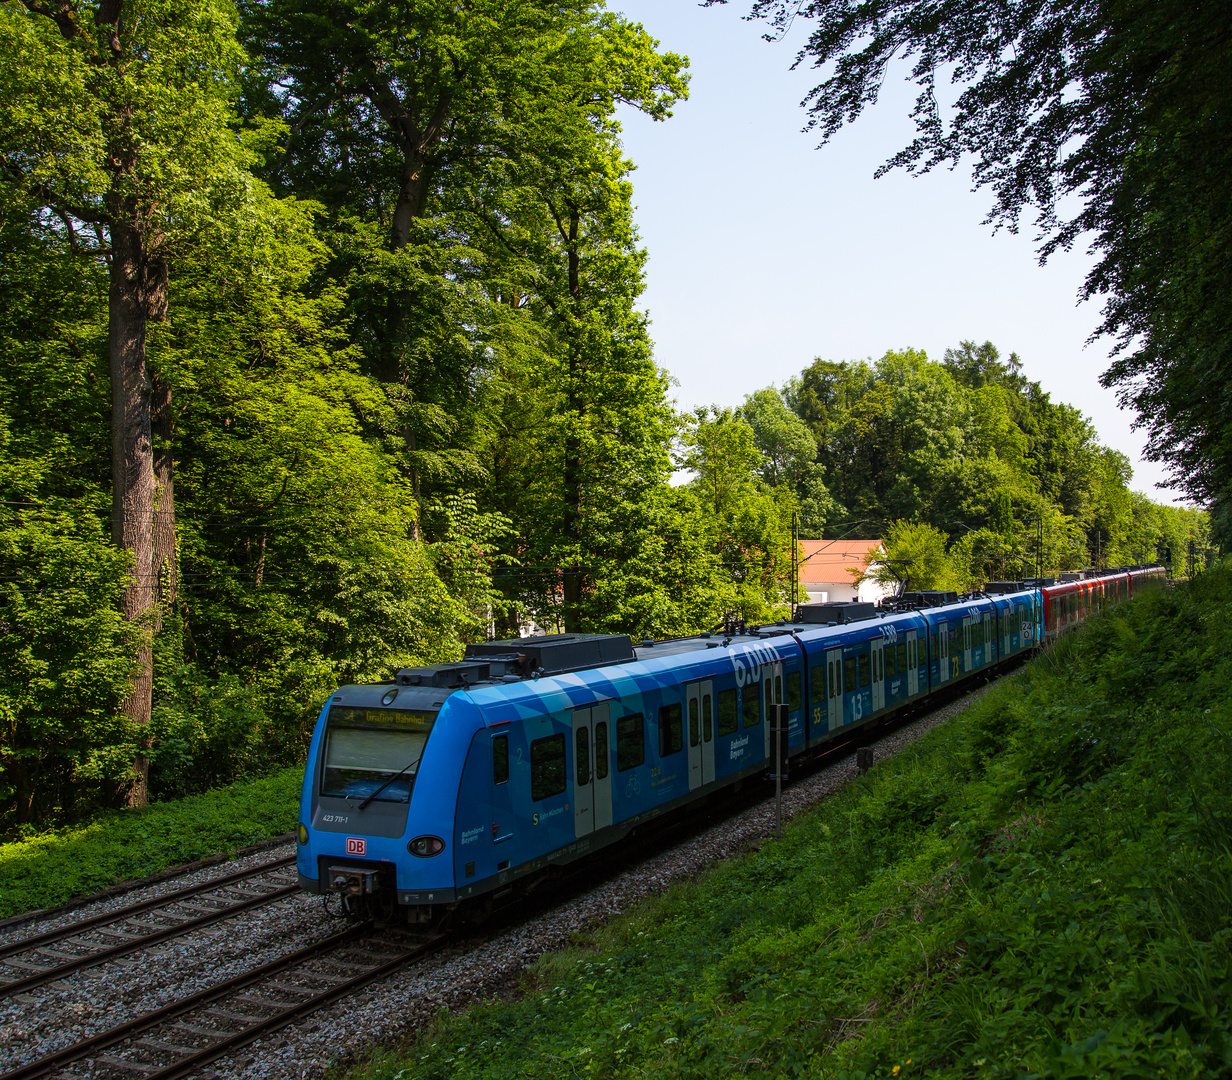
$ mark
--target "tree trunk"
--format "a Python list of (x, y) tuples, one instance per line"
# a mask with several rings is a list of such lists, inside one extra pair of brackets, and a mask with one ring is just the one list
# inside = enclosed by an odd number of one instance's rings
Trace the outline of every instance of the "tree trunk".
[[(131, 553), (133, 561), (130, 583), (121, 596), (120, 609), (137, 627), (138, 641), (130, 692), (120, 711), (133, 725), (148, 725), (151, 712), (152, 668), (152, 640), (156, 610), (154, 602), (156, 574), (154, 531), (155, 486), (151, 422), (151, 386), (146, 367), (146, 326), (150, 305), (148, 291), (149, 264), (140, 230), (130, 224), (136, 215), (134, 207), (124, 206), (112, 217), (109, 295), (109, 359), (112, 397), (111, 442), (113, 496), (112, 517), (113, 543)], [(148, 759), (139, 753), (134, 761), (132, 777), (124, 796), (127, 806), (145, 805), (148, 793)], [(159, 275), (165, 295), (165, 275)]]
[(405, 430), (406, 443), (412, 487), (415, 515), (411, 523), (411, 540), (419, 541), (421, 535), (420, 524), (420, 475), (414, 457), (417, 447), (416, 433), (409, 425)]
[(173, 450), (172, 445), (174, 430), (170, 382), (156, 375), (152, 382), (152, 413), (154, 493), (153, 521), (155, 610), (155, 632), (159, 631), (163, 615), (174, 616), (178, 597), (178, 563), (176, 545)]
[[(579, 431), (581, 406), (578, 382), (581, 376), (579, 350), (576, 325), (569, 344), (569, 361), (567, 403), (569, 423), (565, 439), (563, 476), (564, 484), (564, 532), (575, 554), (575, 562), (564, 570), (562, 577), (564, 623), (567, 634), (580, 630), (580, 603), (582, 592), (582, 568), (576, 561), (576, 553), (580, 551), (581, 537), (582, 468), (581, 461), (582, 445)], [(575, 310), (580, 298), (580, 262), (577, 247), (580, 222), (578, 212), (573, 210), (570, 219), (568, 261), (568, 276), (571, 305)]]
[(426, 173), (426, 163), (424, 155), (418, 148), (405, 148), (404, 153), (404, 172), (395, 207), (391, 229), (391, 248), (395, 253), (408, 245), (410, 230), (415, 219), (421, 215)]

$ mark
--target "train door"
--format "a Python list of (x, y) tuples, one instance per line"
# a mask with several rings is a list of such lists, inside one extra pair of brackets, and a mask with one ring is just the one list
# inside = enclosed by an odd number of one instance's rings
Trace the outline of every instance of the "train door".
[(512, 838), (514, 820), (509, 780), (510, 772), (509, 735), (507, 729), (501, 733), (493, 735), (491, 740), (493, 764), (493, 795), (492, 799), (493, 815), (492, 839), (494, 844), (500, 844)]
[(947, 622), (941, 620), (936, 626), (936, 638), (938, 645), (939, 681), (946, 682), (949, 678), (949, 627)]
[(964, 672), (969, 672), (972, 668), (973, 616), (964, 616), (962, 622), (962, 636), (961, 647), (963, 651), (963, 662), (962, 667)]
[(988, 612), (983, 615), (983, 660), (985, 664), (992, 663), (995, 657), (995, 649), (997, 641), (997, 636), (994, 629), (994, 613)]
[(908, 695), (914, 697), (919, 691), (918, 644), (917, 633), (914, 629), (906, 632), (908, 672), (907, 670), (907, 681)]
[(612, 824), (612, 780), (610, 774), (612, 751), (612, 740), (610, 722), (610, 705), (606, 703), (592, 707), (591, 712), (593, 765), (594, 813), (594, 830), (606, 828)]
[(701, 684), (702, 688), (702, 753), (703, 783), (711, 783), (715, 778), (715, 706), (711, 683), (708, 681)]
[(714, 732), (712, 684), (708, 681), (688, 685), (687, 694), (689, 777), (689, 787), (692, 791), (714, 779)]
[(839, 648), (826, 651), (828, 719), (828, 731), (835, 731), (843, 725), (843, 650)]
[(612, 824), (612, 808), (610, 765), (610, 710), (607, 703), (588, 709), (573, 710), (572, 717), (574, 760), (574, 801), (575, 836), (579, 838)]
[(591, 834), (594, 830), (593, 754), (591, 732), (591, 709), (579, 709), (572, 712), (572, 720), (574, 759), (574, 787), (573, 798), (575, 822), (575, 837), (580, 837)]
[(766, 759), (770, 760), (771, 750), (771, 732), (775, 722), (774, 706), (785, 701), (783, 694), (783, 667), (781, 663), (762, 665), (763, 700), (765, 708), (764, 715), (764, 751)]
[(871, 641), (872, 679), (872, 711), (877, 712), (885, 707), (884, 666), (885, 638), (878, 638)]

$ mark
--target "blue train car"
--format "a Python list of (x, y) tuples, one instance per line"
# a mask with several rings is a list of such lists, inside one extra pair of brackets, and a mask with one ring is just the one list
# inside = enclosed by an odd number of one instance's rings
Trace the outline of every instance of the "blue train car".
[(472, 645), (461, 663), (402, 670), (385, 683), (339, 687), (319, 716), (308, 756), (300, 809), (298, 872), (305, 891), (340, 895), (349, 912), (426, 921), (464, 900), (500, 897), (557, 866), (619, 841), (638, 825), (746, 778), (764, 776), (771, 758), (771, 710), (787, 705), (790, 753), (802, 754), (854, 728), (892, 715), (1041, 643), (1041, 591), (1012, 582), (974, 597), (935, 596), (916, 607), (878, 612), (869, 605), (810, 605), (801, 609), (802, 621), (754, 628), (720, 638), (709, 634), (636, 646), (620, 635), (557, 635)]

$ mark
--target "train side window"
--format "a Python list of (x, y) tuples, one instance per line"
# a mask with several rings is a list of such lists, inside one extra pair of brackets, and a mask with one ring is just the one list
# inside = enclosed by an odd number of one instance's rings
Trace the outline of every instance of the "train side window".
[(844, 657), (843, 665), (844, 669), (844, 687), (847, 692), (854, 692), (857, 688), (857, 669), (856, 658), (852, 656)]
[(887, 644), (885, 647), (884, 677), (889, 678), (895, 677), (897, 673), (896, 654), (896, 647), (892, 644)]
[(755, 683), (745, 687), (742, 691), (742, 720), (745, 729), (761, 726), (761, 716), (760, 683)]
[(531, 797), (533, 801), (538, 801), (564, 792), (567, 786), (565, 734), (561, 733), (532, 741), (530, 748), (531, 782)]
[(493, 779), (494, 785), (499, 785), (507, 782), (509, 778), (509, 768), (508, 735), (502, 735), (493, 739), (492, 743), (493, 757)]
[(711, 695), (705, 694), (702, 699), (702, 714), (703, 740), (706, 744), (712, 741), (713, 735), (712, 702)]
[(698, 746), (700, 741), (700, 730), (698, 701), (697, 697), (691, 697), (688, 702), (689, 710), (689, 746), (694, 747)]
[(683, 746), (683, 713), (681, 705), (677, 703), (661, 707), (659, 711), (660, 757), (666, 757), (681, 750)]
[(595, 780), (602, 780), (607, 777), (609, 770), (609, 758), (608, 725), (606, 721), (596, 722), (594, 731), (595, 739)]
[(778, 703), (784, 703), (783, 688), (783, 680), (781, 675), (776, 675), (774, 682), (774, 702), (767, 702), (768, 706)]
[(931, 636), (931, 654), (934, 659), (939, 658), (939, 640), (938, 633), (934, 630)]
[(624, 716), (617, 720), (617, 770), (623, 771), (643, 764), (645, 759), (644, 721), (642, 712)]
[(590, 761), (589, 728), (580, 726), (575, 732), (575, 758), (576, 786), (580, 787), (590, 783)]
[(908, 644), (904, 642), (897, 645), (896, 651), (897, 667), (897, 673), (904, 675), (907, 673), (910, 663)]
[(859, 672), (859, 684), (861, 688), (868, 688), (871, 684), (871, 669), (870, 658), (867, 653), (863, 653), (858, 656)]
[(826, 668), (824, 664), (820, 664), (810, 669), (810, 700), (813, 707), (821, 704), (822, 698), (826, 696)]
[(738, 712), (737, 689), (733, 689), (722, 690), (718, 693), (717, 708), (717, 733), (721, 736), (731, 735), (738, 729)]
[(802, 703), (801, 672), (795, 671), (786, 673), (786, 693), (787, 703), (790, 711), (794, 712), (800, 710)]

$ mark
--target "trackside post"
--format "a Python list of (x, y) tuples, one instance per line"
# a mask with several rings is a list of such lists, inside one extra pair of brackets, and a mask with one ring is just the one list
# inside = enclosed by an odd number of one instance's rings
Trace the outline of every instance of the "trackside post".
[(781, 838), (781, 807), (782, 783), (787, 778), (789, 705), (780, 704), (775, 707), (773, 721), (774, 743), (774, 773), (776, 788), (776, 839)]

